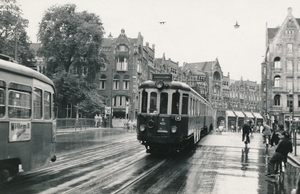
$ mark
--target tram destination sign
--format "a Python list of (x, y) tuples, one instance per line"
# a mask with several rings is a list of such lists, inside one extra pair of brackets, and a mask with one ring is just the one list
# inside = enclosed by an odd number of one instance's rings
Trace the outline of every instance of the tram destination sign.
[(172, 74), (153, 74), (152, 80), (155, 81), (160, 81), (158, 80), (165, 81), (172, 81)]

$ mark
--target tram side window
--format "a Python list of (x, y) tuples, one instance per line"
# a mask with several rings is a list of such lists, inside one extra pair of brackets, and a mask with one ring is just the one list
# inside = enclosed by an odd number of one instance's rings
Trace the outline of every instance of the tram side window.
[(33, 111), (33, 118), (36, 119), (41, 119), (42, 117), (42, 90), (35, 88), (34, 87), (33, 98), (33, 107), (34, 105), (33, 109), (34, 113)]
[(189, 104), (188, 106), (189, 102), (188, 104), (189, 98), (188, 94), (183, 94), (182, 101), (182, 114), (188, 114), (188, 110)]
[(168, 104), (168, 93), (161, 93), (160, 104), (160, 114), (167, 114)]
[(44, 119), (51, 119), (51, 94), (50, 92), (46, 92), (45, 90), (44, 95)]
[(0, 118), (3, 118), (5, 114), (5, 91), (2, 89), (0, 89)]
[(53, 118), (54, 120), (57, 116), (57, 108), (58, 110), (56, 102), (56, 98), (55, 94), (51, 95), (53, 96), (52, 100), (53, 99), (52, 105), (53, 111)]
[(150, 113), (154, 113), (154, 111), (157, 111), (157, 93), (155, 92), (151, 92), (150, 95)]
[(142, 94), (142, 99), (141, 112), (143, 113), (147, 113), (147, 109), (148, 97), (148, 93), (145, 91), (143, 91)]
[(10, 90), (9, 93), (8, 114), (10, 118), (19, 118), (26, 119), (30, 118), (31, 114), (31, 97), (30, 93), (12, 90)]
[(172, 95), (172, 114), (179, 114), (179, 105), (180, 93), (178, 92), (174, 93)]

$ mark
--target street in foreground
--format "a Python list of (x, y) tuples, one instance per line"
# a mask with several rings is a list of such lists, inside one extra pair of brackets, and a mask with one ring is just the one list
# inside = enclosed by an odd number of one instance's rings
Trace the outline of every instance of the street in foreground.
[(97, 129), (63, 134), (58, 136), (57, 151), (57, 162), (51, 164), (51, 166), (27, 173), (23, 173), (8, 183), (0, 187), (0, 193), (125, 193), (184, 193), (188, 194), (195, 193), (227, 193), (244, 193), (248, 194), (263, 193), (289, 193), (296, 185), (296, 176), (300, 171), (295, 165), (288, 163), (284, 185), (280, 185), (265, 177), (266, 171), (266, 164), (269, 156), (273, 151), (273, 147), (270, 151), (269, 155), (265, 153), (261, 135), (256, 133), (251, 139), (249, 154), (242, 153), (243, 145), (240, 133), (223, 132), (222, 134), (213, 133), (203, 138), (198, 144), (194, 150), (189, 150), (176, 156), (167, 156), (146, 154), (144, 147), (137, 142), (135, 133), (114, 129)]

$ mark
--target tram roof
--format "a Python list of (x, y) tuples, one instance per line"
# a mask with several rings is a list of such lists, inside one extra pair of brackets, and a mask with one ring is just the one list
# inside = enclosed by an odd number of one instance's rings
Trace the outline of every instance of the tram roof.
[[(179, 89), (189, 91), (191, 91), (191, 87), (186, 84), (182, 82), (174, 81), (170, 81), (172, 82), (165, 82), (169, 87), (167, 88), (172, 89)], [(156, 81), (148, 80), (149, 81), (145, 81), (141, 83), (139, 87), (140, 89), (143, 88), (156, 88), (156, 84), (155, 86)]]
[(39, 80), (50, 85), (54, 86), (54, 84), (51, 79), (48, 78), (48, 77), (41, 73), (37, 72), (37, 71), (25, 66), (15, 63), (7, 61), (0, 59), (0, 70), (8, 72), (15, 74), (18, 74), (25, 77), (34, 78)]

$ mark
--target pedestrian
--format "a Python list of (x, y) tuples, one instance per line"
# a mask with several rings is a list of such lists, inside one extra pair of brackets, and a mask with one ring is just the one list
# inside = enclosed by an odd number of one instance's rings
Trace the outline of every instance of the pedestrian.
[(102, 127), (103, 123), (103, 120), (102, 115), (99, 115), (99, 127)]
[(234, 127), (235, 126), (231, 125), (231, 132), (234, 132)]
[(265, 143), (267, 138), (268, 138), (270, 142), (271, 133), (271, 129), (270, 126), (267, 125), (266, 122), (263, 122), (263, 125), (264, 129), (262, 130), (263, 134), (264, 141), (262, 142)]
[(94, 118), (95, 123), (95, 127), (97, 127), (98, 126), (99, 116), (96, 114)]
[(270, 145), (273, 146), (278, 144), (280, 139), (279, 134), (280, 133), (281, 133), (286, 130), (284, 130), (284, 126), (283, 124), (279, 124), (278, 127), (278, 129), (274, 131), (273, 132), (271, 136), (271, 138)]
[(261, 124), (259, 128), (260, 129), (260, 133), (262, 133), (264, 128), (262, 124)]

